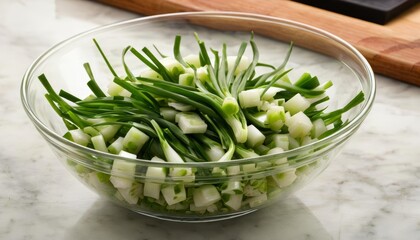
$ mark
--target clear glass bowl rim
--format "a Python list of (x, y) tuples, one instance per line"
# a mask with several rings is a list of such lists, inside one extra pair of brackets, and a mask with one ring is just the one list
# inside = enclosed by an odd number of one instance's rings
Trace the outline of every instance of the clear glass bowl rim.
[[(321, 35), (335, 41), (355, 55), (365, 69), (368, 74), (367, 83), (369, 92), (365, 92), (365, 100), (361, 109), (353, 119), (344, 127), (335, 133), (327, 137), (304, 146), (280, 153), (269, 155), (270, 158), (280, 158), (294, 156), (307, 152), (311, 149), (337, 142), (341, 142), (342, 138), (348, 136), (359, 127), (371, 109), (375, 97), (376, 89), (375, 78), (372, 68), (362, 54), (346, 41), (328, 32), (312, 26), (291, 20), (257, 14), (233, 12), (211, 11), (203, 12), (188, 12), (164, 14), (137, 18), (97, 27), (73, 36), (55, 45), (38, 57), (28, 68), (23, 77), (20, 92), (22, 103), (27, 114), (38, 130), (43, 134), (59, 142), (59, 144), (88, 154), (108, 159), (119, 159), (134, 162), (140, 165), (161, 167), (178, 166), (181, 164), (152, 162), (144, 159), (133, 159), (99, 151), (79, 145), (62, 137), (50, 129), (40, 120), (32, 109), (29, 103), (28, 90), (34, 70), (53, 53), (73, 42), (78, 39), (97, 32), (115, 29), (122, 26), (131, 24), (161, 21), (178, 20), (184, 17), (219, 17), (234, 18), (238, 19), (243, 18), (270, 22), (282, 25), (287, 25), (291, 26)], [(238, 165), (258, 162), (268, 156), (262, 156), (258, 157), (237, 159), (228, 163), (208, 162), (189, 162), (181, 165), (185, 167), (221, 167), (227, 165)]]

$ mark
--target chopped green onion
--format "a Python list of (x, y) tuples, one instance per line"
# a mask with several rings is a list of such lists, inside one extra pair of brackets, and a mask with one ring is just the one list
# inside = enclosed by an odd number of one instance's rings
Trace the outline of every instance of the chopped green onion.
[[(107, 91), (103, 91), (96, 80), (89, 63), (83, 65), (89, 77), (87, 86), (92, 92), (87, 96), (76, 96), (64, 90), (56, 92), (43, 73), (39, 78), (46, 91), (46, 99), (68, 130), (63, 137), (82, 146), (132, 159), (131, 161), (118, 158), (108, 162), (98, 158), (92, 161), (99, 165), (112, 164), (107, 166), (112, 171), (107, 174), (90, 169), (83, 165), (69, 161), (69, 166), (90, 185), (124, 203), (151, 211), (172, 212), (187, 214), (214, 214), (239, 211), (258, 207), (301, 180), (307, 171), (318, 163), (302, 165), (299, 169), (292, 168), (292, 163), (300, 161), (298, 157), (286, 157), (287, 152), (332, 135), (349, 124), (345, 114), (365, 100), (362, 91), (341, 108), (327, 112), (329, 97), (326, 90), (332, 86), (332, 81), (325, 81), (306, 72), (297, 79), (292, 79), (286, 69), (293, 47), (292, 42), (279, 67), (259, 61), (259, 51), (252, 33), (249, 42), (242, 42), (235, 56), (227, 56), (228, 46), (222, 43), (221, 50), (210, 48), (195, 34), (199, 51), (184, 58), (181, 53), (181, 36), (174, 37), (173, 56), (166, 56), (154, 45), (157, 55), (153, 54), (147, 47), (143, 47), (141, 53), (129, 45), (122, 50), (121, 60), (125, 76), (119, 77), (95, 39), (94, 43), (112, 75)], [(217, 167), (196, 168), (182, 166), (187, 162), (213, 162), (224, 163)], [(127, 64), (126, 57), (132, 54), (140, 61), (142, 67), (135, 71)], [(265, 157), (263, 161), (235, 164), (236, 159), (255, 158)], [(137, 159), (150, 160), (151, 166), (146, 167), (136, 164)], [(158, 164), (166, 161), (176, 166), (164, 167)], [(252, 55), (248, 56), (245, 52), (248, 45), (251, 45)], [(212, 181), (217, 177), (230, 179), (216, 183)], [(271, 170), (276, 171), (266, 176)]]

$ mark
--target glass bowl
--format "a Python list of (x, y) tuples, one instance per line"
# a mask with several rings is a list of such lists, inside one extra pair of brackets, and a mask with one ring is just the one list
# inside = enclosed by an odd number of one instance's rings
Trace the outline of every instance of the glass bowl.
[[(77, 35), (56, 45), (41, 56), (30, 66), (23, 78), (21, 93), (23, 105), (29, 117), (42, 136), (52, 148), (58, 158), (74, 176), (98, 194), (124, 207), (144, 215), (167, 220), (195, 222), (227, 219), (250, 213), (288, 196), (310, 182), (325, 169), (359, 127), (367, 115), (373, 103), (375, 92), (374, 76), (371, 68), (363, 56), (349, 44), (336, 36), (316, 28), (288, 20), (252, 14), (223, 12), (197, 12), (161, 15), (141, 18), (105, 26)], [(190, 162), (183, 164), (134, 159), (97, 151), (77, 144), (62, 137), (67, 130), (64, 124), (44, 98), (45, 90), (37, 77), (42, 74), (46, 75), (54, 89), (64, 89), (79, 96), (89, 96), (89, 90), (85, 85), (88, 79), (82, 64), (89, 61), (100, 86), (107, 86), (112, 78), (101, 57), (92, 42), (93, 37), (100, 43), (117, 73), (124, 73), (121, 61), (121, 52), (124, 47), (130, 45), (138, 48), (157, 45), (162, 53), (172, 53), (174, 35), (183, 35), (181, 50), (184, 55), (197, 51), (194, 35), (196, 32), (206, 42), (207, 46), (218, 48), (225, 42), (228, 47), (228, 54), (234, 54), (241, 42), (250, 38), (252, 31), (259, 48), (261, 61), (279, 65), (291, 41), (296, 45), (288, 64), (295, 69), (290, 74), (290, 79), (295, 79), (305, 71), (317, 76), (322, 83), (330, 79), (334, 84), (327, 92), (330, 98), (328, 110), (333, 110), (343, 106), (361, 90), (365, 95), (364, 101), (343, 116), (350, 122), (336, 133), (320, 140), (280, 153), (250, 158), (238, 159), (226, 162)], [(146, 182), (152, 182), (175, 194), (180, 192), (186, 196), (183, 201), (170, 205), (160, 197), (154, 200), (141, 194)], [(147, 168), (165, 169), (184, 167), (194, 169), (196, 175), (193, 181), (181, 177), (151, 178), (146, 175)], [(195, 206), (193, 194), (199, 188), (219, 192), (220, 196), (208, 206)], [(227, 196), (224, 192), (228, 183), (239, 183), (243, 188), (248, 190), (236, 195), (241, 198), (240, 204), (233, 207), (226, 204), (233, 195)], [(130, 176), (112, 170), (112, 163), (118, 160), (135, 165), (135, 172)], [(109, 179), (113, 178), (126, 178), (132, 181), (132, 187), (128, 189), (115, 188)], [(211, 174), (215, 168), (223, 169), (235, 166), (242, 170), (236, 175), (223, 175)], [(137, 197), (128, 201), (124, 196), (133, 192)], [(285, 164), (269, 164), (280, 159), (287, 159)], [(128, 59), (129, 64), (134, 63), (135, 59)]]

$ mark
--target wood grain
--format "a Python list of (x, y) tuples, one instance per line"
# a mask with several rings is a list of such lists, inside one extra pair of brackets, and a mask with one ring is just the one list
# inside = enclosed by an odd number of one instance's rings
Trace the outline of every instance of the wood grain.
[(186, 11), (204, 11), (217, 10), (255, 13), (288, 19), (308, 24), (330, 32), (346, 40), (358, 49), (367, 59), (376, 73), (382, 74), (405, 82), (420, 86), (420, 4), (418, 4), (409, 11), (386, 25), (380, 25), (353, 18), (291, 1), (287, 0), (266, 0), (262, 1), (254, 0), (140, 0), (98, 0), (98, 1), (131, 11), (147, 15)]

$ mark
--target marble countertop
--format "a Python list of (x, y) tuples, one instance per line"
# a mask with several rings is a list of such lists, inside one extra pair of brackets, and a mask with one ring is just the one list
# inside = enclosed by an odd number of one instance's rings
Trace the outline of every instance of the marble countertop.
[(53, 45), (77, 33), (102, 25), (139, 16), (90, 1), (70, 0), (48, 0), (42, 1), (20, 0), (1, 0), (0, 6), (0, 128), (2, 135), (0, 139), (0, 239), (181, 239), (316, 239), (420, 239), (420, 88), (377, 75), (377, 96), (372, 111), (358, 132), (328, 169), (311, 184), (286, 201), (237, 219), (213, 223), (199, 224), (172, 223), (148, 218), (123, 209), (101, 199), (71, 176), (58, 161), (32, 125), (23, 110), (19, 95), (20, 82), (24, 72), (34, 59)]

